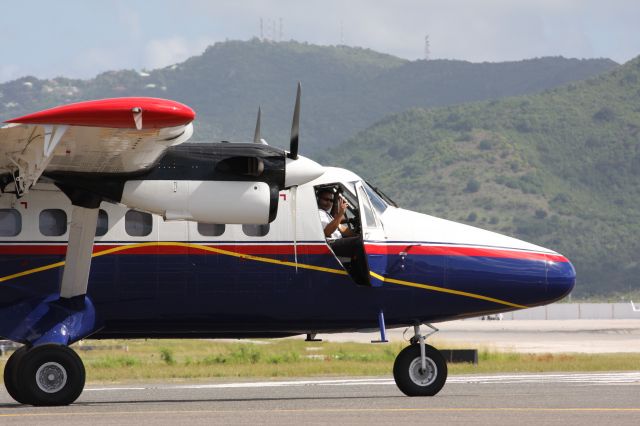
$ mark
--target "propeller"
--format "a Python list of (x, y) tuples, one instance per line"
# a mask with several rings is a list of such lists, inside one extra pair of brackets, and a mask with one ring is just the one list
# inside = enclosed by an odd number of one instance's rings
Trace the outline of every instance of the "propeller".
[(256, 125), (255, 130), (253, 143), (260, 143), (261, 135), (260, 136), (261, 124), (261, 107), (259, 107), (258, 112)]
[[(301, 100), (301, 83), (298, 81), (296, 99), (292, 123), (290, 143), (290, 148), (286, 155), (286, 169), (284, 187), (289, 188), (306, 183), (318, 177), (324, 173), (324, 168), (316, 162), (298, 154), (299, 138), (300, 104)], [(261, 109), (259, 106), (253, 141), (255, 143), (268, 144), (265, 140), (261, 138)]]
[(299, 128), (300, 109), (301, 89), (301, 84), (299, 81), (297, 87), (297, 92), (291, 131), (290, 144), (290, 148), (289, 152), (288, 157), (294, 160), (298, 159)]
[(261, 107), (259, 107), (257, 117), (256, 125), (255, 129), (253, 142), (256, 143), (263, 144), (267, 144), (265, 140), (261, 138)]

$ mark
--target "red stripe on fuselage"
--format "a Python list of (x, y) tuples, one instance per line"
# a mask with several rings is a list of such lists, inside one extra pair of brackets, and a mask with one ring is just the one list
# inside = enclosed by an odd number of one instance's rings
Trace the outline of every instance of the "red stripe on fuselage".
[(555, 254), (504, 249), (477, 247), (451, 246), (435, 246), (413, 245), (409, 244), (405, 245), (388, 245), (366, 244), (366, 250), (368, 254), (398, 255), (402, 252), (412, 255), (453, 256), (486, 257), (545, 261), (546, 260), (557, 262), (568, 262), (568, 259), (561, 255)]
[[(543, 261), (568, 262), (567, 258), (558, 254), (554, 254), (503, 249), (474, 247), (446, 246), (390, 245), (366, 244), (367, 254), (398, 255), (402, 252), (413, 255), (488, 257)], [(187, 243), (191, 246), (174, 245), (149, 245), (127, 248), (113, 254), (132, 255), (148, 254), (165, 255), (179, 255), (212, 253), (209, 251), (198, 248), (199, 245), (236, 253), (256, 255), (294, 255), (294, 246), (290, 244), (265, 245), (255, 244), (219, 244), (199, 244)], [(33, 244), (31, 245), (0, 245), (0, 255), (66, 255), (66, 244), (56, 245)], [(318, 255), (329, 254), (328, 246), (322, 245), (298, 244), (297, 249), (298, 254)], [(93, 246), (93, 252), (96, 253), (115, 248), (128, 246), (125, 244), (101, 245)]]

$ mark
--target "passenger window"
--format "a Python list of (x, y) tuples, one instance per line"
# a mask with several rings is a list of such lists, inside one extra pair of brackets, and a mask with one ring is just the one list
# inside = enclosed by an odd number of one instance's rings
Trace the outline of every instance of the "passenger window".
[(222, 235), (225, 231), (225, 224), (216, 224), (202, 223), (198, 222), (197, 227), (198, 232), (203, 236), (218, 236)]
[(98, 213), (98, 216), (95, 236), (103, 236), (107, 233), (108, 229), (108, 216), (106, 212), (102, 209), (100, 209)]
[(15, 209), (0, 209), (0, 236), (17, 236), (21, 231), (22, 224), (21, 217), (20, 213)]
[(39, 216), (39, 229), (41, 233), (46, 236), (60, 236), (66, 233), (67, 229), (67, 216), (65, 211), (61, 209), (44, 209)]
[(260, 225), (246, 224), (242, 226), (243, 232), (248, 236), (260, 237), (265, 236), (268, 234), (270, 228), (270, 224)]
[(146, 236), (150, 234), (152, 230), (152, 225), (153, 223), (151, 214), (134, 210), (129, 210), (125, 216), (125, 230), (128, 235), (133, 236)]

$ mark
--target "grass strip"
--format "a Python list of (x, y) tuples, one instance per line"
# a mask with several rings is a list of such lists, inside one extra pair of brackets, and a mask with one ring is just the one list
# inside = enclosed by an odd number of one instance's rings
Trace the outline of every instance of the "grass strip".
[[(271, 340), (231, 341), (193, 339), (177, 340), (114, 340), (88, 341), (73, 345), (85, 363), (88, 380), (92, 382), (119, 382), (136, 380), (175, 379), (301, 377), (390, 375), (396, 355), (405, 347), (407, 343), (393, 343), (377, 345), (359, 343), (307, 342), (293, 339)], [(449, 364), (450, 374), (576, 371), (613, 371), (638, 370), (640, 365), (640, 353), (590, 354), (526, 354), (511, 352), (501, 352), (479, 347), (479, 364)], [(436, 347), (454, 347), (443, 342), (436, 343)], [(8, 359), (6, 354), (1, 361)]]

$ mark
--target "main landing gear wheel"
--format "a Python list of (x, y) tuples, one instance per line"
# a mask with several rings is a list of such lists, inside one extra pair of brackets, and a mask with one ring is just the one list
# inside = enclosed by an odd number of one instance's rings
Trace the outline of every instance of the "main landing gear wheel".
[(401, 351), (394, 363), (393, 373), (396, 384), (401, 391), (408, 396), (432, 396), (436, 394), (441, 390), (445, 383), (447, 378), (447, 367), (445, 359), (439, 351), (433, 347), (425, 344), (425, 360), (426, 369), (423, 370), (422, 365), (421, 352), (419, 344), (412, 344)]
[(13, 399), (20, 403), (25, 403), (19, 391), (18, 369), (17, 367), (28, 349), (28, 346), (22, 346), (13, 352), (5, 364), (4, 373), (4, 382), (6, 390)]
[[(15, 399), (19, 402), (39, 406), (52, 406), (67, 405), (75, 401), (83, 391), (85, 380), (85, 371), (83, 363), (77, 354), (68, 347), (60, 345), (42, 345), (27, 350), (10, 368), (11, 375), (8, 377), (18, 379), (9, 382), (8, 391), (10, 386), (17, 390)], [(7, 383), (7, 372), (5, 368), (5, 383)]]

